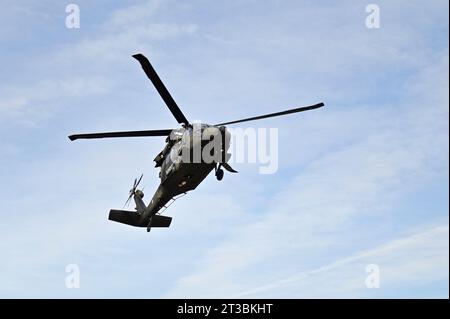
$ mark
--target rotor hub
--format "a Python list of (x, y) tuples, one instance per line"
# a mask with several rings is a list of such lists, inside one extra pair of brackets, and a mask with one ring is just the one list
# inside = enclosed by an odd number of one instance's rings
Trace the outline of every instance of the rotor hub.
[(140, 190), (136, 190), (135, 193), (135, 195), (141, 198), (143, 198), (144, 197), (144, 193)]

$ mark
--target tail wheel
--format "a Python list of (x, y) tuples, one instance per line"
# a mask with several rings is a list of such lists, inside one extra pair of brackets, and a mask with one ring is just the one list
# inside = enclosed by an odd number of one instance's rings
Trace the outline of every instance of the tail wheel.
[(216, 177), (218, 181), (221, 181), (223, 179), (224, 173), (223, 169), (218, 169), (216, 172)]

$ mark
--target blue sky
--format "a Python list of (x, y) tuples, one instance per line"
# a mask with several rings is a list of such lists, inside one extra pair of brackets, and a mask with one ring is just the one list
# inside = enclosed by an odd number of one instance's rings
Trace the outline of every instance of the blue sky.
[[(77, 1), (81, 11), (81, 29), (65, 28), (65, 1), (5, 1), (0, 12), (0, 137), (1, 215), (0, 232), (0, 297), (83, 297), (164, 298), (170, 297), (379, 298), (448, 298), (449, 250), (448, 186), (449, 182), (448, 1), (338, 1), (188, 1)], [(107, 221), (108, 210), (122, 207), (133, 179), (143, 172), (146, 197), (150, 197), (158, 182), (152, 160), (164, 144), (160, 138), (68, 142), (67, 134), (79, 132), (177, 127), (173, 118), (131, 55), (138, 52), (146, 53), (188, 118), (213, 123), (324, 101), (327, 107), (312, 112), (252, 123), (252, 127), (279, 127), (279, 171), (274, 175), (260, 175), (255, 164), (236, 164), (237, 175), (227, 174), (220, 184), (210, 175), (198, 189), (173, 205), (166, 213), (174, 218), (171, 227), (150, 232)], [(381, 17), (379, 30), (365, 27), (366, 4), (379, 4)], [(80, 289), (65, 288), (66, 264), (77, 264), (80, 269)], [(368, 289), (365, 285), (367, 264), (379, 265), (380, 289)]]

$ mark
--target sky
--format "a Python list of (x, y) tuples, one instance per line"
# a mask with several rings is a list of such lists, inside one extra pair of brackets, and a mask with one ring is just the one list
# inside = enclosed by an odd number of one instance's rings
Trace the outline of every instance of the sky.
[[(449, 1), (273, 1), (215, 1), (197, 0), (73, 1), (80, 8), (80, 28), (66, 28), (66, 2), (46, 0), (40, 2), (3, 0), (0, 12), (0, 199), (2, 203), (0, 229), (0, 298), (449, 298)], [(197, 189), (173, 204), (164, 214), (174, 217), (170, 228), (150, 231), (107, 221), (109, 208), (121, 209), (134, 179), (142, 173), (147, 201), (158, 184), (158, 172), (152, 160), (164, 145), (164, 138), (143, 138), (69, 142), (67, 136), (72, 133), (142, 129), (177, 128), (177, 124), (131, 54), (146, 54), (188, 119), (215, 123), (323, 102), (326, 107), (300, 114), (248, 123), (241, 127), (278, 128), (278, 169), (275, 174), (259, 174), (259, 166), (253, 163), (236, 163), (237, 174), (226, 174), (220, 183), (211, 174)], [(366, 5), (377, 4), (380, 13), (379, 28), (366, 27)], [(77, 265), (80, 287), (67, 288), (67, 265)]]

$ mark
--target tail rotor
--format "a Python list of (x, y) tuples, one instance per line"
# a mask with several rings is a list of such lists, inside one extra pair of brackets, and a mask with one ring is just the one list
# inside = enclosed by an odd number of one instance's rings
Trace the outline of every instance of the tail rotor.
[(142, 173), (139, 179), (137, 179), (135, 178), (133, 185), (129, 192), (129, 196), (126, 202), (125, 203), (124, 207), (128, 205), (129, 205), (130, 202), (132, 198), (136, 193), (137, 189), (137, 187), (141, 181), (143, 176), (143, 174)]

